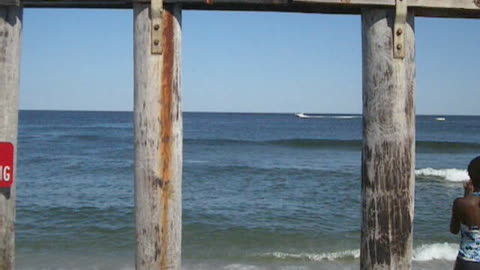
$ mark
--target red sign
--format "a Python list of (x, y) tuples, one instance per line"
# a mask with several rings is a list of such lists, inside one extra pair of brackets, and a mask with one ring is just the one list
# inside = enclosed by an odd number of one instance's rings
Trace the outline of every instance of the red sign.
[(10, 143), (0, 142), (0, 188), (11, 188), (14, 181), (14, 146)]

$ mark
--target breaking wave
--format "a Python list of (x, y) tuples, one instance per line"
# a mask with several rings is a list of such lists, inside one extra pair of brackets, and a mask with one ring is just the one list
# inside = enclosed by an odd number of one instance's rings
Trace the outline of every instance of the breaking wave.
[(467, 181), (469, 180), (469, 176), (467, 171), (465, 170), (456, 169), (452, 168), (450, 169), (441, 169), (425, 168), (423, 169), (419, 169), (415, 171), (416, 176), (422, 178), (431, 178), (431, 177), (435, 178), (452, 182), (460, 182)]
[[(266, 258), (271, 258), (285, 260), (317, 261), (339, 261), (356, 259), (360, 258), (360, 249), (354, 249), (352, 250), (347, 250), (334, 252), (320, 253), (297, 253), (277, 252), (265, 253), (258, 256)], [(421, 261), (444, 260), (452, 261), (455, 260), (458, 252), (458, 244), (446, 243), (434, 243), (432, 244), (428, 244), (422, 245), (414, 249), (413, 254), (413, 261)]]

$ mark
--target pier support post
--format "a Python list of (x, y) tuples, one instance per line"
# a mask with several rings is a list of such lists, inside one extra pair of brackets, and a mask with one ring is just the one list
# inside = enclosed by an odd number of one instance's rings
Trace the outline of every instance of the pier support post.
[(134, 102), (135, 148), (135, 196), (136, 218), (136, 270), (168, 269), (181, 270), (182, 201), (181, 197), (182, 175), (182, 136), (181, 85), (181, 6), (177, 4), (173, 5), (165, 4), (163, 14), (163, 54), (151, 54), (151, 27), (150, 4), (134, 3), (134, 55), (135, 61), (134, 83), (135, 87)]
[[(13, 173), (16, 174), (16, 155), (17, 145), (18, 123), (19, 84), (20, 66), (21, 42), (23, 6), (0, 6), (0, 142), (7, 142), (13, 145), (13, 153), (14, 164)], [(14, 269), (15, 251), (15, 232), (16, 198), (15, 181), (10, 188), (1, 188), (0, 193), (0, 270), (10, 270)]]
[(405, 31), (405, 45), (406, 55), (404, 59), (393, 59), (394, 10), (380, 9), (364, 9), (362, 14), (363, 70), (363, 138), (362, 161), (362, 225), (361, 248), (361, 270), (390, 269), (402, 270), (411, 268), (414, 201), (415, 139), (415, 58), (414, 17), (412, 13), (408, 15)]

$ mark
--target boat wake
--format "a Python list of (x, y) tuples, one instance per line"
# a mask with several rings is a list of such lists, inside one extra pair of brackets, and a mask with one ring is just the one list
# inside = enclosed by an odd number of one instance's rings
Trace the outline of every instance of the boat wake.
[(361, 118), (361, 116), (353, 115), (307, 115), (303, 113), (302, 113), (295, 114), (296, 117), (304, 119), (350, 119)]

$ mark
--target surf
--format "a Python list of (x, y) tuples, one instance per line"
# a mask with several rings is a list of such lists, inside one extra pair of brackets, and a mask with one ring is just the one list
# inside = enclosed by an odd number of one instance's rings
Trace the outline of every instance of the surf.
[(415, 173), (417, 177), (430, 178), (434, 178), (442, 180), (444, 180), (452, 182), (460, 182), (467, 181), (469, 180), (469, 176), (467, 171), (453, 168), (447, 169), (422, 168), (424, 169), (416, 169)]

